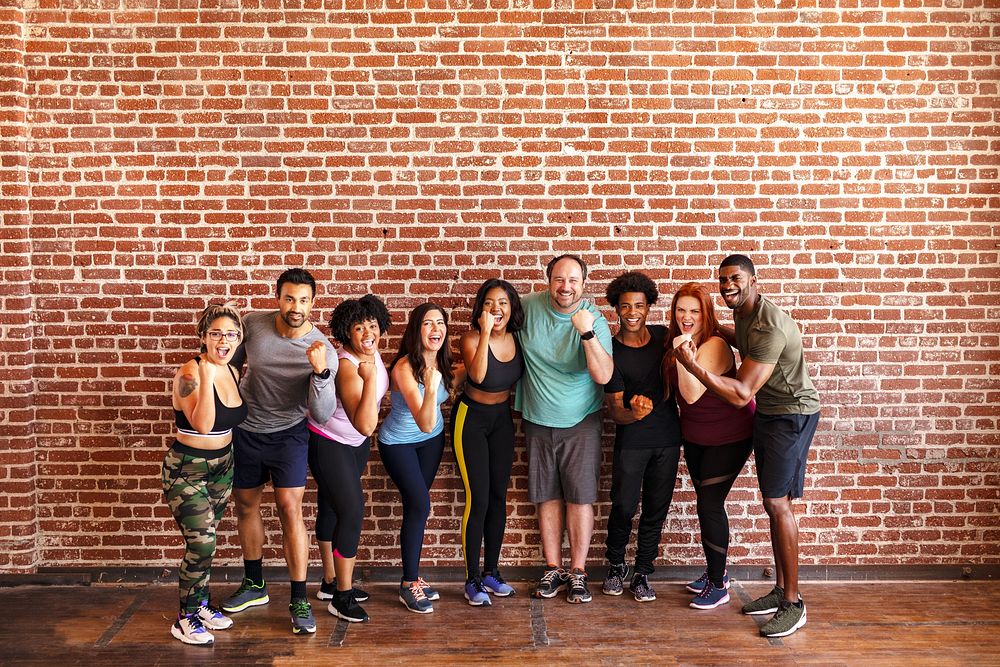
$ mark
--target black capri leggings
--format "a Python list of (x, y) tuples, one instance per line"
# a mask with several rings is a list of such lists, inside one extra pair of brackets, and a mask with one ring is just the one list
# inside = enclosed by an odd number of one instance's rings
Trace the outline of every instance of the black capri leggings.
[(370, 437), (357, 447), (342, 444), (310, 431), (309, 450), (309, 467), (319, 488), (316, 534), (318, 540), (332, 542), (335, 555), (345, 558), (356, 558), (365, 511), (365, 501), (361, 481), (369, 456), (371, 444)]
[(752, 438), (735, 443), (718, 446), (703, 446), (684, 441), (685, 460), (695, 487), (702, 544), (706, 559), (708, 576), (714, 584), (721, 587), (725, 571), (729, 540), (729, 524), (725, 504), (729, 492), (752, 451)]
[(485, 572), (489, 573), (497, 568), (505, 530), (507, 489), (514, 456), (514, 426), (508, 401), (492, 405), (478, 403), (463, 395), (455, 403), (452, 411), (453, 445), (465, 489), (466, 502), (462, 522), (462, 543), (466, 566), (466, 578), (470, 579), (479, 575), (480, 551), (485, 539)]

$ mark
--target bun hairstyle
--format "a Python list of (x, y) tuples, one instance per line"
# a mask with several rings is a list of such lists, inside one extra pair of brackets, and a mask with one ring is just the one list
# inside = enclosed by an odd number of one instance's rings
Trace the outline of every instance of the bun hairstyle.
[[(241, 341), (245, 334), (244, 325), (240, 314), (236, 307), (235, 302), (229, 301), (222, 304), (211, 304), (202, 311), (197, 322), (196, 328), (197, 336), (199, 340), (203, 339), (206, 335), (212, 322), (221, 317), (227, 317), (235, 324), (240, 334)], [(202, 344), (201, 349), (202, 352), (206, 351), (206, 347)]]

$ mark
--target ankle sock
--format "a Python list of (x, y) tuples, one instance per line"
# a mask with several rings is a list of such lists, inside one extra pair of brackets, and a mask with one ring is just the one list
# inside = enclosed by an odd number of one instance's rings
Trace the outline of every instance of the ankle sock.
[(264, 582), (262, 570), (262, 559), (255, 560), (244, 560), (244, 576), (256, 585), (263, 585)]
[(307, 599), (306, 582), (304, 581), (291, 581), (291, 600), (302, 599)]

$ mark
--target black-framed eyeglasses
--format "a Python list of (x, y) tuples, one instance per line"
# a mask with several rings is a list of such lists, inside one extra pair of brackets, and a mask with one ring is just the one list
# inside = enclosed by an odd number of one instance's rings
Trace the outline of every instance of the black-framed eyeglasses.
[(227, 341), (234, 342), (240, 340), (241, 336), (240, 332), (236, 331), (231, 331), (209, 330), (207, 333), (208, 337), (213, 340), (219, 340), (224, 337)]

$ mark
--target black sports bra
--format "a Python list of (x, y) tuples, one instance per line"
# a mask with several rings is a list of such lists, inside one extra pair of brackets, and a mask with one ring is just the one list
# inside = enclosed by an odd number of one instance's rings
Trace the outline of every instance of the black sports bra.
[(488, 349), (488, 361), (487, 371), (482, 383), (476, 383), (471, 378), (467, 378), (467, 385), (485, 392), (494, 393), (509, 390), (522, 376), (524, 369), (524, 362), (521, 347), (516, 335), (514, 335), (515, 353), (514, 357), (508, 362), (501, 362), (494, 356), (492, 349)]
[[(213, 390), (215, 405), (215, 421), (209, 433), (200, 433), (192, 427), (184, 412), (180, 410), (175, 410), (175, 423), (179, 434), (195, 437), (215, 437), (227, 435), (231, 432), (232, 428), (243, 422), (248, 415), (248, 407), (242, 397), (239, 405), (235, 407), (229, 407), (222, 403), (217, 391), (213, 385)], [(233, 367), (227, 365), (235, 382), (237, 379)]]

